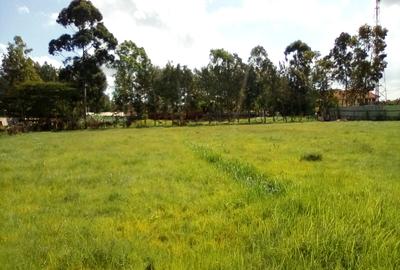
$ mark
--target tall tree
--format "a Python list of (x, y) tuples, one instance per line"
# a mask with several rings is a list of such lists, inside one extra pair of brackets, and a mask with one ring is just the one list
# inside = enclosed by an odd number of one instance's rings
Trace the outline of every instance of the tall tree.
[(132, 116), (134, 110), (140, 120), (142, 119), (146, 111), (146, 104), (149, 98), (152, 85), (152, 64), (145, 51), (144, 48), (138, 47), (133, 41), (124, 41), (118, 48), (116, 52), (118, 58), (114, 64), (114, 68), (116, 69), (114, 99), (117, 106), (125, 112), (129, 112)]
[(187, 119), (191, 111), (196, 110), (197, 106), (196, 98), (198, 98), (194, 89), (194, 77), (193, 72), (186, 66), (184, 66), (178, 70), (179, 74), (179, 93), (181, 100), (181, 105), (179, 109), (180, 122), (181, 126), (184, 122), (184, 119)]
[(317, 60), (313, 69), (313, 83), (316, 90), (318, 94), (318, 97), (316, 105), (318, 108), (318, 114), (325, 120), (330, 120), (330, 109), (336, 106), (335, 99), (332, 90), (331, 92), (331, 88), (333, 81), (334, 76), (333, 73), (333, 63), (331, 59), (330, 55), (329, 55)]
[(14, 43), (9, 43), (5, 54), (2, 60), (2, 64), (0, 70), (0, 74), (4, 81), (7, 87), (10, 91), (16, 87), (19, 84), (26, 81), (39, 81), (41, 80), (34, 66), (34, 63), (30, 57), (28, 56), (32, 49), (29, 49), (26, 44), (20, 36), (14, 36)]
[(147, 103), (148, 113), (150, 118), (154, 120), (154, 125), (156, 125), (159, 119), (163, 102), (161, 98), (161, 95), (160, 90), (161, 92), (163, 82), (162, 81), (162, 69), (156, 66), (153, 66), (152, 71), (152, 80), (151, 82), (152, 86), (150, 89), (148, 96)]
[(313, 103), (312, 98), (312, 87), (311, 74), (312, 64), (316, 55), (307, 44), (299, 40), (289, 45), (284, 52), (286, 60), (288, 63), (287, 72), (288, 80), (291, 91), (292, 104), (291, 105), (291, 111), (292, 115), (303, 115), (311, 112)]
[(102, 65), (112, 62), (115, 57), (109, 52), (115, 50), (117, 44), (117, 40), (108, 30), (102, 22), (103, 18), (101, 12), (88, 0), (72, 0), (68, 7), (63, 9), (58, 16), (57, 22), (64, 27), (72, 30), (75, 34), (63, 34), (57, 39), (50, 41), (49, 46), (49, 53), (53, 55), (58, 54), (64, 51), (69, 52), (75, 52), (75, 56), (69, 56), (65, 58), (65, 62), (67, 71), (74, 80), (83, 93), (83, 102), (85, 110), (84, 117), (86, 120), (87, 101), (87, 97), (93, 100), (92, 105), (100, 100), (104, 94), (104, 90), (103, 83), (100, 88), (94, 77), (105, 77), (100, 69)]
[(387, 46), (385, 41), (388, 31), (387, 29), (382, 27), (378, 25), (378, 26), (373, 27), (372, 33), (373, 43), (373, 47), (372, 74), (372, 79), (375, 83), (376, 85), (379, 84), (379, 80), (382, 79), (384, 70), (387, 66), (387, 62), (385, 60), (387, 56), (388, 55), (384, 52)]
[(344, 86), (346, 101), (350, 104), (354, 104), (358, 98), (362, 101), (364, 96), (368, 94), (368, 92), (374, 90), (379, 84), (379, 80), (383, 77), (383, 72), (387, 65), (385, 59), (387, 55), (385, 52), (386, 44), (385, 39), (387, 35), (387, 29), (378, 26), (372, 27), (368, 25), (364, 25), (359, 28), (357, 35), (351, 36), (346, 33), (342, 33), (335, 41), (335, 45), (330, 54), (333, 64), (333, 77), (338, 83)]
[(214, 91), (214, 79), (210, 69), (208, 67), (204, 67), (199, 70), (195, 70), (195, 87), (199, 97), (202, 99), (198, 101), (200, 107), (203, 113), (207, 114), (208, 119), (209, 123), (215, 118), (216, 106), (217, 98), (216, 91)]
[(240, 58), (237, 54), (232, 54), (222, 49), (213, 49), (210, 53), (210, 61), (207, 68), (208, 68), (212, 77), (212, 89), (214, 93), (211, 92), (214, 97), (215, 105), (221, 116), (222, 116), (226, 113), (230, 121), (234, 112), (240, 109), (245, 82), (245, 66)]
[(162, 111), (165, 114), (169, 112), (174, 119), (175, 114), (179, 113), (180, 109), (182, 105), (182, 99), (180, 85), (181, 84), (180, 79), (180, 73), (181, 69), (180, 65), (175, 66), (169, 61), (166, 66), (162, 69), (161, 73), (160, 80), (157, 84), (157, 92), (159, 93), (160, 97), (163, 101)]
[(266, 122), (266, 111), (268, 111), (274, 116), (279, 107), (278, 103), (279, 97), (279, 77), (275, 66), (270, 60), (266, 51), (262, 46), (256, 46), (250, 53), (248, 73), (248, 86), (246, 102), (248, 108), (259, 109), (263, 111), (263, 121)]
[(354, 37), (347, 33), (342, 32), (339, 37), (335, 39), (334, 48), (330, 52), (330, 56), (332, 59), (333, 76), (336, 81), (343, 85), (345, 90), (348, 90), (352, 72), (352, 67), (353, 53), (352, 49), (354, 46), (356, 41)]
[(386, 46), (385, 39), (388, 31), (380, 26), (372, 27), (368, 25), (362, 25), (359, 29), (355, 46), (354, 47), (354, 56), (352, 64), (352, 70), (353, 68), (351, 84), (352, 91), (356, 93), (360, 97), (364, 97), (368, 92), (374, 90), (379, 84), (379, 80), (383, 77), (383, 72), (387, 65), (385, 61), (386, 56), (385, 51)]
[(40, 63), (35, 63), (35, 68), (41, 79), (45, 82), (55, 82), (59, 80), (58, 75), (59, 72), (57, 68), (56, 68), (52, 65), (46, 62), (42, 65), (38, 64)]
[(25, 82), (40, 82), (41, 80), (35, 68), (34, 63), (28, 55), (33, 50), (28, 48), (26, 44), (20, 36), (14, 36), (14, 43), (9, 43), (6, 52), (3, 56), (2, 62), (0, 68), (0, 111), (6, 114), (15, 109), (15, 102), (9, 99), (17, 94), (19, 85)]

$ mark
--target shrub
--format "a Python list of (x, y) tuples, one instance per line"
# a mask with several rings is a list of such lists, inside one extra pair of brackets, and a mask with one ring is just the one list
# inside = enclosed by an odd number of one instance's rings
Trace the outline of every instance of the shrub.
[(310, 153), (306, 154), (301, 157), (301, 161), (313, 161), (311, 162), (318, 161), (322, 161), (322, 154), (316, 153)]

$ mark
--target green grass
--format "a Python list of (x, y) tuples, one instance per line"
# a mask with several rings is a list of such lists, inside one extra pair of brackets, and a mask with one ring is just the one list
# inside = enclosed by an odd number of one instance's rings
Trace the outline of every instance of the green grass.
[[(0, 269), (291, 269), (400, 269), (400, 122), (342, 122), (324, 123), (312, 122), (288, 124), (171, 128), (125, 129), (52, 133), (35, 133), (13, 136), (0, 136)], [(315, 160), (305, 158), (312, 155), (319, 157)]]

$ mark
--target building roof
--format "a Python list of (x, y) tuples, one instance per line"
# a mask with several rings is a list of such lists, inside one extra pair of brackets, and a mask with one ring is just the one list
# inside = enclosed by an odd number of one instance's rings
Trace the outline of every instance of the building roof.
[[(346, 96), (346, 92), (345, 90), (337, 89), (332, 89), (333, 93), (334, 91), (334, 96), (338, 98), (345, 98)], [(377, 99), (381, 96), (375, 94), (373, 91), (369, 91), (367, 96), (364, 98), (373, 99)]]

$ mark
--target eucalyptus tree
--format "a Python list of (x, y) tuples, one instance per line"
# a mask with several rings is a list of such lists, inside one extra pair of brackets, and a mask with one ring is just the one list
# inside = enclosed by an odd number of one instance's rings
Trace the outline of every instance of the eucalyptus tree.
[(64, 8), (58, 15), (57, 22), (73, 34), (66, 33), (62, 35), (57, 39), (51, 40), (49, 44), (49, 52), (51, 55), (62, 54), (63, 51), (68, 53), (64, 62), (67, 65), (65, 74), (76, 83), (83, 93), (83, 102), (85, 110), (84, 116), (86, 121), (87, 101), (87, 96), (90, 102), (89, 106), (101, 101), (105, 89), (104, 82), (99, 85), (94, 77), (105, 78), (104, 74), (100, 75), (98, 74), (103, 73), (100, 66), (113, 62), (114, 57), (110, 52), (116, 49), (117, 43), (116, 38), (108, 31), (103, 22), (103, 18), (101, 12), (88, 0), (72, 0), (68, 7)]
[(185, 120), (192, 110), (196, 110), (196, 100), (197, 96), (194, 90), (194, 73), (186, 66), (182, 66), (179, 64), (175, 66), (169, 61), (166, 66), (161, 70), (155, 81), (155, 91), (159, 98), (160, 103), (162, 104), (161, 109), (164, 114), (169, 114), (173, 121), (175, 121), (175, 116), (179, 117), (179, 125), (185, 124)]
[(240, 58), (237, 54), (232, 54), (223, 49), (213, 49), (210, 53), (210, 61), (207, 67), (211, 76), (210, 93), (213, 97), (216, 109), (222, 117), (223, 113), (227, 113), (230, 120), (235, 110), (239, 110), (241, 105), (241, 94), (245, 84), (245, 66)]
[(349, 33), (342, 32), (339, 37), (335, 39), (334, 48), (330, 52), (330, 56), (332, 60), (332, 65), (333, 71), (332, 75), (334, 79), (342, 85), (343, 85), (345, 90), (348, 90), (351, 78), (352, 72), (353, 51), (353, 47), (355, 46), (356, 41), (355, 37), (352, 37)]
[(203, 67), (200, 69), (195, 71), (195, 88), (198, 95), (201, 99), (198, 101), (199, 105), (203, 112), (207, 114), (208, 119), (209, 123), (215, 119), (216, 107), (218, 95), (214, 87), (215, 82), (214, 77), (209, 67)]
[(157, 83), (157, 91), (163, 101), (162, 110), (164, 114), (170, 114), (172, 118), (178, 112), (181, 105), (180, 87), (179, 74), (180, 67), (179, 65), (175, 67), (171, 62), (168, 62), (161, 72), (159, 80), (159, 83)]
[(198, 98), (200, 98), (197, 91), (195, 91), (195, 86), (194, 75), (191, 69), (190, 70), (187, 66), (183, 66), (180, 70), (178, 70), (179, 74), (179, 78), (180, 84), (179, 94), (181, 98), (181, 104), (179, 112), (181, 124), (183, 123), (183, 118), (188, 119), (190, 112), (195, 112), (198, 108)]
[(386, 58), (387, 56), (385, 50), (387, 46), (385, 39), (387, 38), (388, 30), (379, 25), (372, 28), (372, 37), (373, 49), (372, 54), (373, 58), (372, 63), (372, 71), (371, 78), (375, 83), (375, 85), (379, 84), (379, 80), (382, 79), (384, 71), (387, 66)]
[(269, 58), (265, 49), (261, 46), (257, 46), (252, 49), (248, 63), (248, 86), (246, 103), (248, 108), (259, 109), (263, 112), (263, 121), (266, 122), (266, 111), (269, 111), (274, 116), (279, 107), (279, 76), (276, 68)]
[(330, 120), (330, 109), (334, 108), (337, 105), (335, 100), (334, 95), (331, 89), (333, 82), (334, 77), (333, 73), (334, 69), (333, 68), (334, 64), (331, 59), (330, 55), (321, 58), (316, 60), (313, 70), (312, 74), (314, 87), (318, 94), (318, 98), (316, 104), (318, 108), (318, 114), (325, 120)]
[(313, 103), (312, 99), (313, 95), (312, 90), (313, 90), (311, 76), (312, 66), (316, 53), (305, 43), (299, 40), (289, 45), (284, 52), (286, 61), (288, 64), (286, 73), (291, 92), (290, 95), (292, 101), (290, 105), (290, 110), (292, 115), (303, 115), (311, 112)]
[(352, 68), (351, 85), (352, 91), (361, 97), (365, 96), (370, 91), (374, 90), (379, 84), (379, 80), (383, 77), (383, 72), (387, 65), (385, 60), (386, 56), (385, 51), (386, 46), (385, 39), (388, 31), (380, 26), (372, 27), (368, 25), (362, 25), (359, 29), (354, 49), (354, 55), (352, 63)]
[(119, 45), (116, 51), (116, 54), (118, 58), (113, 65), (116, 71), (115, 76), (115, 83), (114, 100), (119, 109), (123, 110), (126, 113), (130, 112), (131, 116), (135, 112), (138, 118), (142, 120), (147, 111), (147, 102), (148, 102), (152, 85), (152, 80), (153, 68), (150, 60), (146, 53), (144, 48), (137, 46), (133, 41), (126, 41)]
[(372, 27), (368, 25), (364, 25), (359, 28), (357, 35), (352, 36), (346, 33), (342, 33), (335, 41), (335, 45), (330, 54), (333, 64), (333, 78), (345, 88), (346, 100), (352, 105), (358, 97), (363, 97), (379, 85), (379, 81), (382, 77), (387, 64), (385, 60), (386, 56), (385, 50), (386, 46), (385, 40), (388, 30), (379, 26)]
[(150, 119), (151, 117), (154, 121), (154, 125), (156, 125), (161, 114), (163, 106), (163, 101), (161, 97), (162, 85), (163, 85), (162, 76), (162, 69), (157, 66), (153, 66), (152, 69), (152, 86), (148, 94), (147, 104), (147, 108)]

